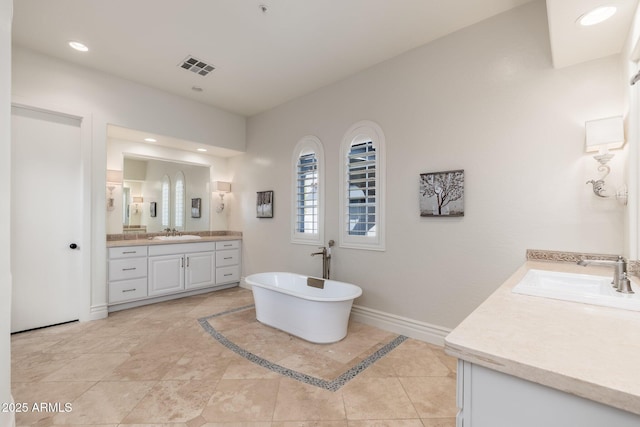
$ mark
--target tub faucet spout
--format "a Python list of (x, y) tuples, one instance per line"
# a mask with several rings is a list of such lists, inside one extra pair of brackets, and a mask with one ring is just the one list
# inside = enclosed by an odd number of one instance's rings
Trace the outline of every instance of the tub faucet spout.
[[(313, 256), (317, 255), (321, 255), (323, 260), (323, 279), (329, 279), (330, 273), (330, 262), (331, 254), (330, 250), (325, 247), (320, 247), (321, 251), (312, 253), (309, 255)], [(329, 240), (329, 248), (333, 245), (333, 240)]]
[(326, 249), (325, 247), (321, 247), (322, 251), (318, 252), (315, 252), (310, 254), (311, 256), (322, 255), (323, 257), (326, 256)]

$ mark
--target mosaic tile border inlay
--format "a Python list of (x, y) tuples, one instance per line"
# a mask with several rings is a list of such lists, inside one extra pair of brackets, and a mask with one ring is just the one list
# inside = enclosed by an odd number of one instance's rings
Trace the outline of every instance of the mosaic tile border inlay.
[(237, 354), (254, 363), (265, 368), (289, 378), (330, 391), (336, 391), (384, 356), (403, 342), (409, 338), (402, 335), (398, 336), (356, 365), (349, 369), (333, 380), (330, 381), (318, 378), (290, 369), (269, 361), (242, 348), (228, 339), (209, 324), (208, 320), (214, 318), (254, 308), (254, 305), (248, 305), (197, 319), (201, 326), (215, 339), (223, 345)]

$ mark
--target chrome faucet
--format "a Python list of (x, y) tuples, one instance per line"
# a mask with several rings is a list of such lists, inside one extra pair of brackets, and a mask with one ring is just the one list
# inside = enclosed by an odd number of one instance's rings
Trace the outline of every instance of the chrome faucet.
[(168, 228), (162, 230), (165, 232), (165, 236), (170, 237), (168, 236), (173, 236), (182, 235), (182, 233), (177, 231), (174, 227), (172, 230), (169, 226)]
[(627, 262), (622, 256), (618, 256), (617, 260), (592, 260), (582, 259), (576, 263), (579, 265), (585, 266), (589, 265), (614, 267), (614, 274), (612, 282), (612, 286), (616, 289), (617, 292), (625, 293), (629, 294), (634, 293), (630, 286), (630, 282), (627, 275)]
[(331, 248), (334, 244), (334, 240), (330, 240), (328, 243), (329, 248), (325, 247), (320, 247), (321, 251), (319, 252), (315, 252), (310, 254), (311, 256), (322, 255), (323, 263), (323, 279), (329, 279), (330, 274), (330, 270)]

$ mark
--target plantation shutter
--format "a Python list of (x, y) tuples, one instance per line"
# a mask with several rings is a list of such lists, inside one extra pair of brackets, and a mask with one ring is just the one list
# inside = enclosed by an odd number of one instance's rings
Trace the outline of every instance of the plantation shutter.
[(318, 160), (315, 153), (310, 153), (299, 156), (297, 166), (297, 187), (296, 232), (308, 234), (318, 234)]
[(357, 143), (352, 145), (347, 158), (347, 186), (348, 190), (347, 203), (347, 221), (345, 225), (349, 235), (375, 236), (376, 216), (376, 151), (372, 141)]

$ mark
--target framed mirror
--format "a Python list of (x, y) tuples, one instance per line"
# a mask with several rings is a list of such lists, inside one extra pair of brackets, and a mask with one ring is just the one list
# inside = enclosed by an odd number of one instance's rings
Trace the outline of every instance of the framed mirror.
[[(208, 231), (210, 227), (210, 166), (191, 164), (162, 159), (150, 158), (123, 153), (123, 172), (122, 197), (117, 200), (121, 206), (120, 220), (107, 223), (107, 234), (134, 233), (152, 233), (161, 232), (167, 228), (183, 231)], [(191, 205), (186, 205), (196, 198), (202, 199), (200, 217), (194, 217), (190, 214)]]

